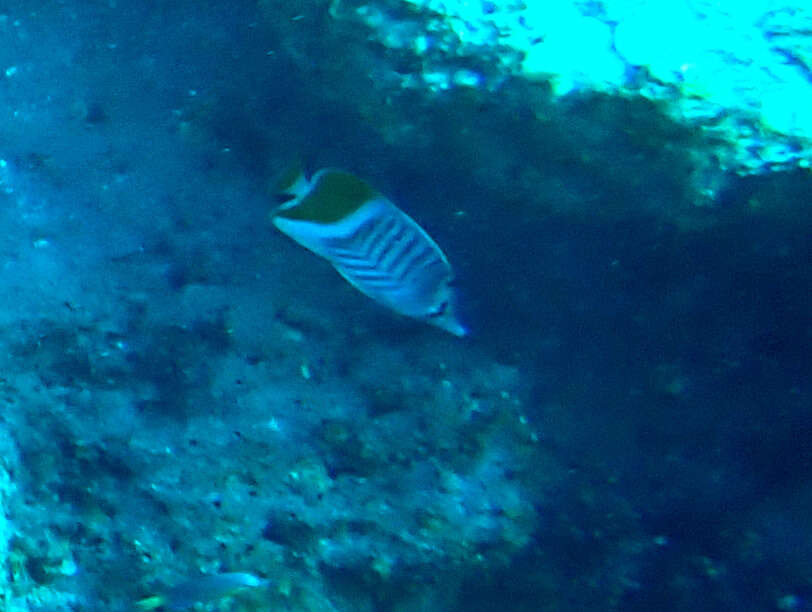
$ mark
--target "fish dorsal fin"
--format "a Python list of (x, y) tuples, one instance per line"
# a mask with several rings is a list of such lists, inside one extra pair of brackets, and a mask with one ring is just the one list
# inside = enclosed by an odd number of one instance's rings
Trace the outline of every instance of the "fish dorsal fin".
[(310, 187), (310, 183), (305, 176), (301, 160), (295, 159), (272, 179), (270, 185), (270, 189), (274, 195), (283, 196), (290, 198), (298, 198), (305, 194)]
[(364, 181), (347, 172), (331, 169), (325, 169), (318, 172), (313, 178), (310, 191), (302, 197), (286, 206), (281, 207), (276, 214), (284, 218), (322, 224), (328, 224), (340, 221), (363, 206), (367, 202), (378, 197), (378, 193)]

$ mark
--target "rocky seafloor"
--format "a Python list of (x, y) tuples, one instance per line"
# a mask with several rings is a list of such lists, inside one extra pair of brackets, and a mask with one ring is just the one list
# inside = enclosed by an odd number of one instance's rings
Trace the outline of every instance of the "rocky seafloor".
[[(532, 67), (505, 23), (520, 23), (525, 44), (542, 45), (520, 3), (266, 2), (10, 2), (0, 13), (0, 247), (3, 253), (0, 320), (0, 608), (10, 611), (129, 610), (162, 605), (163, 609), (392, 611), (459, 610), (812, 610), (810, 355), (812, 351), (812, 182), (800, 119), (753, 146), (733, 146), (743, 131), (765, 124), (748, 99), (703, 123), (674, 110), (711, 104), (697, 88), (668, 86), (662, 55), (622, 77), (624, 89), (560, 67)], [(463, 340), (388, 312), (353, 290), (326, 265), (272, 229), (269, 178), (297, 156), (309, 170), (338, 165), (366, 178), (416, 218), (445, 249), (457, 273), (461, 308), (472, 333)], [(590, 18), (615, 31), (621, 10), (608, 4), (575, 3), (564, 23)], [(263, 580), (259, 587), (211, 594), (203, 577), (245, 572)], [(792, 13), (783, 4), (756, 22), (804, 35), (804, 7)], [(772, 46), (801, 49), (803, 44), (773, 31)]]

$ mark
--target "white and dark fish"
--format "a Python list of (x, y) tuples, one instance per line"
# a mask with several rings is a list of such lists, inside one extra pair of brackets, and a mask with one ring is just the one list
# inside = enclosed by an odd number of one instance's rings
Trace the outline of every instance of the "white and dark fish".
[(301, 171), (291, 172), (278, 186), (278, 194), (291, 198), (272, 213), (272, 221), (278, 229), (306, 248), (326, 259), (351, 284), (363, 293), (400, 314), (419, 319), (461, 337), (468, 332), (456, 317), (452, 269), (445, 255), (434, 241), (414, 220), (362, 180), (344, 171), (333, 169), (324, 169), (317, 172), (309, 182)]

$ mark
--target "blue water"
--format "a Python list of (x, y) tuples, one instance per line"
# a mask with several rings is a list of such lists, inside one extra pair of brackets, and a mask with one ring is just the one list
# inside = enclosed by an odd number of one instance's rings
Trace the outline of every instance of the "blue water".
[[(334, 21), (323, 3), (13, 2), (0, 15), (0, 168), (2, 403), (0, 418), (0, 599), (7, 610), (128, 610), (145, 598), (165, 594), (200, 573), (247, 572), (269, 582), (222, 598), (200, 590), (204, 610), (811, 610), (812, 381), (812, 178), (807, 168), (747, 177), (720, 173), (711, 201), (696, 195), (700, 130), (675, 123), (647, 100), (585, 94), (555, 101), (546, 85), (509, 77), (494, 91), (457, 88), (438, 94), (402, 87), (396, 77), (419, 69), (407, 56), (369, 42), (353, 21)], [(362, 176), (416, 219), (444, 249), (456, 272), (461, 309), (472, 334), (463, 340), (384, 310), (347, 286), (331, 268), (276, 232), (266, 217), (274, 205), (271, 178), (296, 157), (311, 171), (334, 165)]]

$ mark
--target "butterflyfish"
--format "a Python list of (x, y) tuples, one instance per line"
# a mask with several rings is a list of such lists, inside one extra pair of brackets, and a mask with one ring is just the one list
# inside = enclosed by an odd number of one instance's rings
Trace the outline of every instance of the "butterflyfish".
[(252, 574), (243, 572), (226, 572), (215, 574), (205, 574), (185, 580), (167, 589), (165, 593), (142, 599), (135, 603), (140, 610), (148, 611), (160, 608), (173, 611), (180, 611), (187, 610), (199, 603), (207, 604), (216, 601), (243, 589), (261, 587), (267, 585), (268, 581), (257, 577)]
[(278, 195), (289, 198), (272, 213), (272, 221), (277, 228), (298, 243), (328, 261), (343, 278), (368, 297), (400, 314), (427, 322), (458, 336), (464, 336), (468, 331), (459, 320), (455, 311), (456, 296), (452, 284), (454, 276), (447, 257), (433, 239), (409, 216), (388, 199), (359, 178), (344, 171), (329, 168), (318, 171), (309, 181), (300, 170), (291, 171), (278, 184)]

